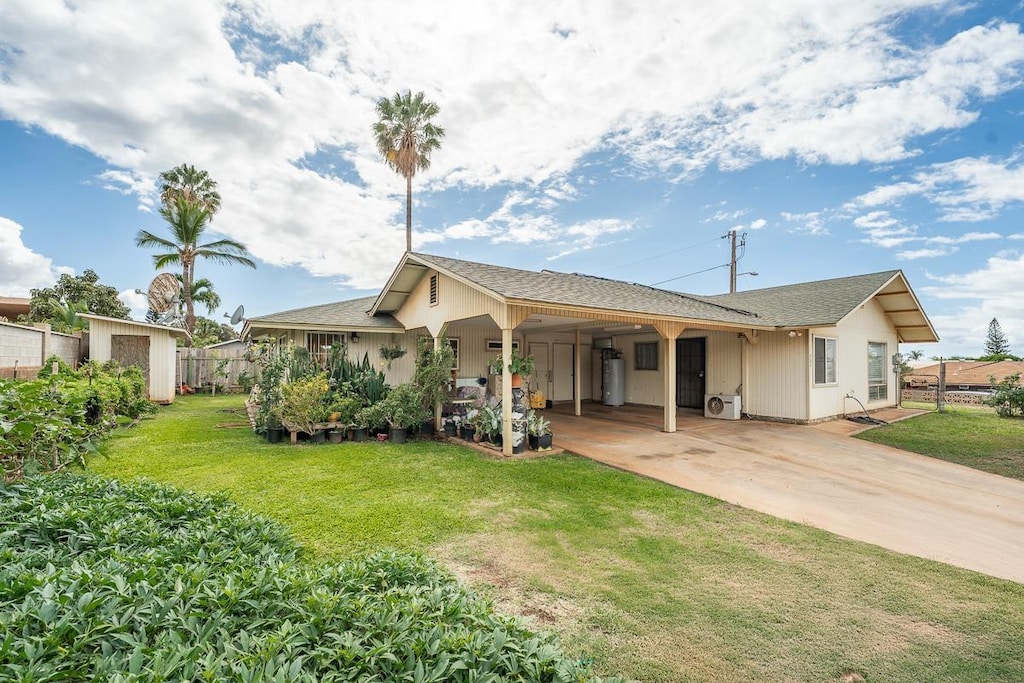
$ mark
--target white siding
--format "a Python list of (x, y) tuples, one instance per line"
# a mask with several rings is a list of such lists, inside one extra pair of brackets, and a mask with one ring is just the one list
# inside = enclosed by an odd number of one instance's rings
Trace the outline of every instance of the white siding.
[(759, 332), (756, 345), (744, 341), (744, 353), (745, 376), (742, 396), (742, 411), (752, 416), (805, 422), (808, 418), (807, 396), (810, 364), (808, 360), (809, 336), (806, 331), (797, 337), (789, 337), (787, 332)]
[[(809, 420), (819, 420), (859, 412), (860, 408), (856, 401), (844, 398), (849, 392), (870, 410), (897, 405), (897, 392), (895, 374), (891, 372), (890, 356), (897, 352), (897, 338), (895, 330), (878, 302), (872, 299), (852, 313), (837, 327), (825, 332), (814, 332), (837, 337), (837, 385), (833, 387), (811, 387)], [(887, 399), (878, 401), (868, 402), (868, 342), (886, 343)], [(809, 357), (808, 371), (813, 375), (813, 349)]]
[(175, 360), (176, 342), (169, 332), (152, 326), (133, 323), (132, 321), (114, 321), (91, 319), (90, 324), (89, 358), (103, 363), (111, 359), (111, 340), (114, 335), (127, 335), (146, 336), (150, 337), (149, 358), (149, 397), (153, 402), (172, 403), (175, 396)]
[[(426, 328), (434, 331), (439, 330), (444, 323), (488, 315), (499, 326), (504, 320), (504, 305), (492, 297), (457, 280), (430, 270), (424, 276), (399, 310), (393, 316), (408, 329)], [(438, 277), (438, 304), (430, 306), (430, 279), (435, 273)], [(455, 336), (452, 332), (448, 336)]]

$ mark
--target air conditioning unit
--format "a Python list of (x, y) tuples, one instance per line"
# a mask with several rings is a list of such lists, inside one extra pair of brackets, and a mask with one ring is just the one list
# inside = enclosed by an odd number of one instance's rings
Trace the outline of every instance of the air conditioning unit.
[(740, 396), (736, 395), (714, 394), (706, 394), (704, 404), (704, 414), (706, 418), (737, 420), (741, 418), (741, 403)]

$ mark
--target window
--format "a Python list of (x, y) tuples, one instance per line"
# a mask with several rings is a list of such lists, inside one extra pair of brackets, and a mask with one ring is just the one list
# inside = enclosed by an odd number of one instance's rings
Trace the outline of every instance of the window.
[(837, 383), (837, 366), (836, 362), (837, 340), (833, 338), (821, 337), (814, 337), (814, 384), (818, 385), (833, 384)]
[(449, 338), (448, 341), (453, 351), (454, 358), (454, 362), (452, 370), (458, 370), (460, 365), (459, 342), (459, 338)]
[(875, 401), (887, 399), (888, 374), (886, 371), (887, 345), (884, 343), (868, 342), (868, 401)]
[(438, 305), (438, 274), (434, 274), (430, 276), (429, 289), (429, 302), (431, 306)]
[(317, 333), (309, 332), (306, 337), (306, 348), (313, 359), (323, 366), (326, 362), (332, 346), (345, 343), (345, 335), (341, 333)]
[(635, 342), (635, 370), (658, 370), (658, 342)]
[[(503, 348), (502, 340), (487, 339), (486, 342), (486, 350), (489, 352), (495, 352), (500, 353)], [(513, 350), (518, 351), (520, 347), (519, 341), (514, 340), (512, 343)]]

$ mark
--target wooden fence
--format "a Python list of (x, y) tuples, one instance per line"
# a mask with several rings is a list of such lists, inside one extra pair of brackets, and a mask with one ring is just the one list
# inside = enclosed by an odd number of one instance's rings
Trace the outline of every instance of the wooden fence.
[(186, 385), (195, 391), (208, 392), (216, 385), (216, 391), (239, 392), (248, 391), (256, 371), (255, 364), (246, 359), (244, 349), (221, 350), (216, 349), (179, 347), (177, 351), (176, 385)]

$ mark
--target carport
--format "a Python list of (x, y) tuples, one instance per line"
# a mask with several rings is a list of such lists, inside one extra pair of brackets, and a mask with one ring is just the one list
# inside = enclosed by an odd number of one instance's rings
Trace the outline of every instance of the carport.
[(710, 420), (686, 410), (678, 415), (679, 431), (671, 434), (650, 429), (661, 420), (661, 409), (635, 406), (612, 409), (594, 406), (582, 417), (559, 408), (547, 411), (558, 447), (609, 465), (748, 508), (901, 552), (1024, 583), (1024, 482), (852, 438), (836, 431), (843, 423), (806, 426), (747, 420), (735, 421)]

